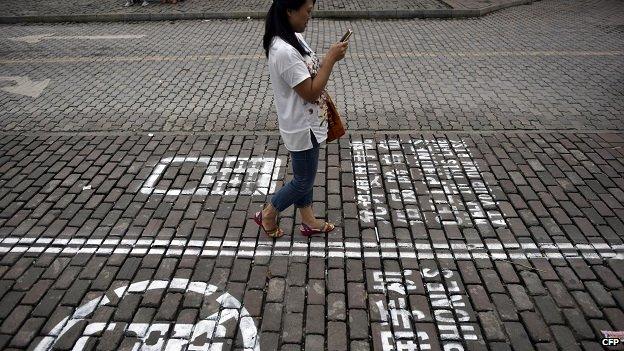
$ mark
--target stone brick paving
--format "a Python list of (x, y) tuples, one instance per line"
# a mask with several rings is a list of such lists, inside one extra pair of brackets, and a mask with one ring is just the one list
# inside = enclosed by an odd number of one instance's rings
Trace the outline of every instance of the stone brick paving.
[[(499, 12), (477, 20), (340, 21), (314, 20), (306, 35), (320, 54), (349, 27), (356, 30), (348, 58), (338, 65), (330, 86), (351, 130), (445, 130), (560, 129), (589, 130), (622, 129), (624, 104), (624, 36), (622, 31), (624, 6), (621, 1), (603, 1), (601, 6), (583, 3), (572, 6), (564, 2), (547, 1)], [(263, 27), (262, 21), (185, 21), (172, 24), (167, 23), (1, 26), (0, 76), (26, 77), (37, 82), (51, 79), (39, 97), (33, 98), (0, 90), (0, 129), (13, 132), (75, 131), (187, 131), (276, 130), (275, 117), (265, 60), (260, 43)], [(143, 35), (139, 39), (107, 40), (70, 39), (90, 35)], [(0, 81), (0, 89), (9, 88), (14, 82)]]
[[(130, 7), (123, 7), (127, 0), (71, 0), (67, 1), (49, 0), (27, 0), (15, 2), (0, 2), (0, 12), (4, 16), (68, 15), (107, 14), (111, 13), (134, 14), (139, 13), (156, 14), (179, 13), (197, 13), (251, 11), (267, 11), (273, 0), (186, 0), (174, 5), (170, 4), (162, 4), (158, 1), (148, 0), (149, 5), (145, 7), (139, 6), (142, 2)], [(317, 1), (316, 8), (320, 10), (332, 10), (336, 11), (351, 10), (385, 10), (444, 9), (450, 8), (443, 1), (433, 0), (388, 0), (382, 1), (360, 0), (325, 0)]]
[[(470, 21), (320, 21), (308, 37), (319, 48), (349, 25), (357, 29), (350, 60), (339, 68), (331, 86), (348, 119), (350, 135), (322, 147), (313, 203), (317, 215), (338, 223), (338, 229), (326, 237), (305, 238), (298, 233), (300, 220), (292, 208), (281, 214), (280, 225), (287, 235), (277, 240), (268, 239), (249, 218), (291, 177), (289, 156), (277, 133), (261, 53), (255, 44), (261, 25), (251, 20), (119, 25), (1, 26), (0, 77), (26, 76), (36, 82), (51, 79), (39, 97), (14, 94), (27, 80), (0, 81), (0, 300), (0, 350), (302, 350), (603, 350), (604, 331), (624, 331), (624, 135), (622, 131), (622, 42), (620, 2), (543, 2)], [(65, 41), (60, 37), (122, 34), (147, 35), (122, 41)], [(46, 34), (57, 38), (32, 37), (30, 45), (5, 38)], [(25, 90), (36, 96), (36, 85)]]
[(0, 141), (0, 253), (0, 348), (5, 349), (92, 348), (115, 350), (141, 345), (149, 349), (199, 349), (208, 345), (230, 349), (309, 349), (352, 350), (429, 349), (436, 350), (535, 349), (600, 350), (601, 330), (623, 330), (624, 190), (623, 136), (619, 133), (399, 134), (365, 132), (323, 147), (314, 197), (315, 210), (340, 226), (331, 236), (307, 239), (298, 234), (298, 221), (292, 209), (282, 213), (280, 223), (287, 236), (274, 241), (266, 238), (249, 218), (290, 175), (287, 154), (276, 135), (256, 136), (207, 135), (101, 136), (4, 136)]

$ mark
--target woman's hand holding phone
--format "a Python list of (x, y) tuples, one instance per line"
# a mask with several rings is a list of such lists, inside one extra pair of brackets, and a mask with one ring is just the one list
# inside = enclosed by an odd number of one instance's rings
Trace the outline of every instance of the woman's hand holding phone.
[(348, 46), (348, 41), (353, 32), (349, 29), (345, 34), (340, 41), (332, 45), (329, 50), (327, 57), (334, 62), (337, 62), (341, 60), (345, 57)]
[(328, 58), (334, 62), (337, 62), (341, 60), (345, 57), (347, 48), (348, 48), (348, 43), (344, 42), (340, 42), (333, 44), (330, 48), (327, 54), (327, 58)]

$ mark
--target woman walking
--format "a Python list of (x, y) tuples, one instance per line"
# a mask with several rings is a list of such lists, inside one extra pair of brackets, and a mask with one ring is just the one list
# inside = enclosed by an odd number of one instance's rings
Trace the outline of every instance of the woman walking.
[(347, 42), (332, 44), (321, 65), (314, 52), (305, 41), (301, 33), (305, 31), (314, 6), (315, 0), (274, 0), (266, 18), (265, 31), (263, 45), (266, 53), (281, 137), (286, 147), (290, 152), (294, 178), (273, 195), (270, 203), (266, 204), (263, 210), (256, 213), (254, 220), (271, 237), (279, 237), (284, 234), (277, 224), (278, 214), (294, 204), (301, 214), (301, 233), (305, 236), (328, 233), (335, 228), (334, 224), (316, 218), (312, 209), (314, 180), (318, 169), (319, 145), (327, 139), (327, 124), (325, 120), (327, 113), (327, 108), (324, 100), (325, 88), (334, 65), (344, 58), (348, 46)]

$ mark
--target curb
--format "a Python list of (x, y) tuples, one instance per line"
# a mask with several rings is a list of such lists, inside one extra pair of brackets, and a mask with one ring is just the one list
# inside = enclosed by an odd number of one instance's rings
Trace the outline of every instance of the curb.
[[(265, 19), (266, 11), (232, 11), (230, 12), (214, 12), (166, 13), (115, 13), (93, 14), (57, 15), (13, 16), (0, 16), (0, 24), (37, 23), (50, 23), (73, 22), (83, 23), (94, 22), (115, 22), (148, 21), (185, 20), (220, 19)], [(495, 11), (515, 6), (530, 4), (537, 0), (516, 0), (503, 4), (498, 4), (480, 8), (460, 8), (438, 9), (408, 10), (321, 10), (315, 11), (314, 17), (324, 19), (400, 19), (423, 18), (457, 18), (480, 17)], [(452, 0), (447, 2), (452, 7)]]

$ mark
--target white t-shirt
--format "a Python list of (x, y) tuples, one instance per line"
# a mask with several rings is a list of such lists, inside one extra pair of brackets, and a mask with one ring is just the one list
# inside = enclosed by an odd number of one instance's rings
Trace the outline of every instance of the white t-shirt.
[(318, 68), (318, 58), (305, 41), (300, 33), (295, 33), (303, 46), (312, 54), (303, 56), (292, 46), (278, 36), (274, 37), (269, 50), (268, 65), (271, 83), (274, 93), (274, 101), (277, 111), (280, 133), (286, 147), (290, 151), (301, 151), (313, 148), (310, 134), (311, 130), (319, 144), (327, 139), (327, 125), (320, 117), (318, 104), (308, 102), (298, 95), (293, 88), (311, 76), (308, 66)]

